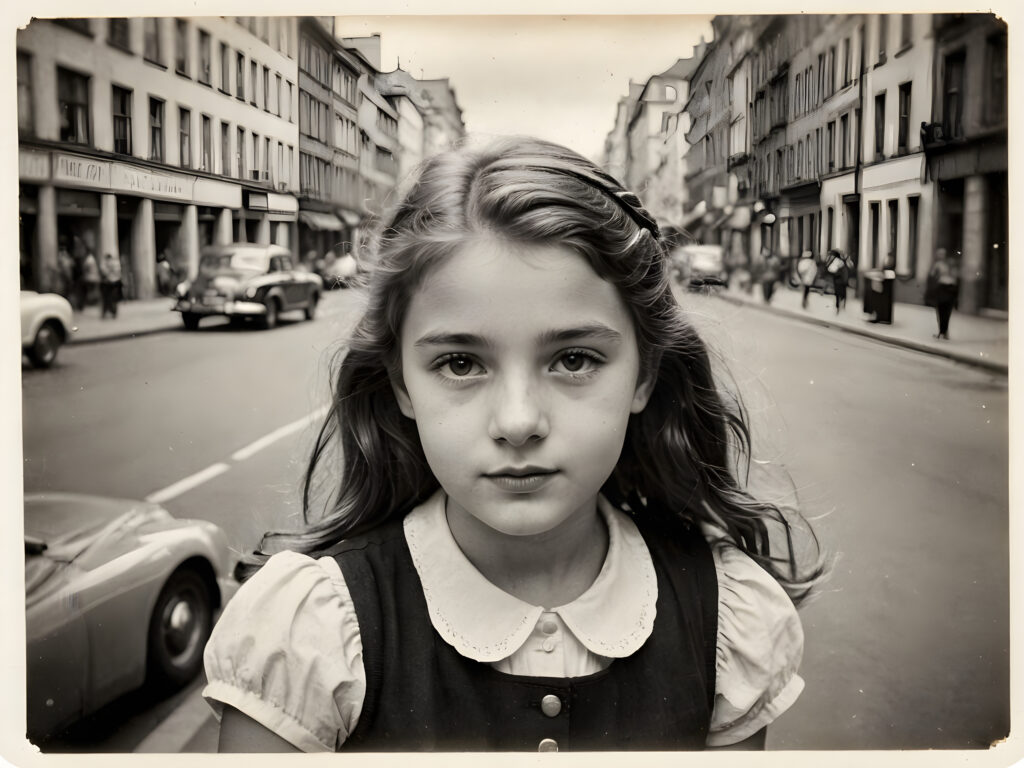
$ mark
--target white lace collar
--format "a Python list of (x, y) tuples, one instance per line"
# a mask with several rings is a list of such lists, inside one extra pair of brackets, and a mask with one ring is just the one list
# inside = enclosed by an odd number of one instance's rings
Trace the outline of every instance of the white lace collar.
[[(492, 663), (509, 657), (524, 644), (545, 608), (529, 604), (499, 589), (475, 569), (456, 543), (445, 520), (445, 494), (441, 489), (428, 500), (408, 514), (404, 521), (404, 533), (423, 589), (432, 625), (442, 638), (464, 656), (482, 662)], [(614, 658), (627, 657), (639, 649), (651, 634), (656, 610), (657, 582), (649, 551), (632, 520), (599, 495), (597, 504), (609, 531), (608, 553), (597, 579), (581, 596), (566, 605), (552, 608), (587, 649), (597, 655)]]

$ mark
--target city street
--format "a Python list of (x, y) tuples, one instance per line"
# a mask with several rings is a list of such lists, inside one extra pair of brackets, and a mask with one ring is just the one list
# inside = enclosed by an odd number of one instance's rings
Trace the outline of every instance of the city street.
[[(768, 749), (901, 749), (983, 747), (1007, 734), (1009, 725), (1008, 393), (1006, 377), (709, 297), (686, 295), (681, 299), (735, 378), (754, 424), (754, 479), (765, 492), (785, 494), (792, 487), (834, 563), (832, 576), (801, 609), (807, 639), (802, 673), (807, 687), (795, 706), (769, 730)], [(65, 348), (52, 371), (22, 370), (25, 491), (60, 490), (139, 498), (157, 494), (175, 516), (207, 518), (224, 528), (234, 551), (251, 550), (264, 530), (294, 527), (300, 523), (299, 490), (306, 459), (327, 397), (330, 360), (358, 308), (361, 293), (341, 291), (326, 294), (313, 323), (284, 317), (279, 328), (267, 333), (219, 325)], [(131, 751), (151, 728), (107, 723), (108, 735), (54, 746), (75, 751)], [(125, 720), (146, 716), (122, 706)], [(197, 684), (178, 699), (199, 695)]]

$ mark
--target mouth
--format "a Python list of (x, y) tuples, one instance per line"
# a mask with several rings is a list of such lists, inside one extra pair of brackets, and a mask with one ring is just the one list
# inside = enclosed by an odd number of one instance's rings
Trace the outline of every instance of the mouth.
[(559, 471), (555, 469), (531, 466), (524, 467), (508, 467), (483, 475), (488, 479), (503, 490), (514, 493), (525, 493), (537, 490), (544, 486)]

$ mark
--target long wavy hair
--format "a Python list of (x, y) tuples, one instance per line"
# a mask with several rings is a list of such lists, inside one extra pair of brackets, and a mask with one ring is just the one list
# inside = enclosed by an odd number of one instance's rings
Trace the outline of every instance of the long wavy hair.
[[(331, 407), (321, 427), (309, 461), (303, 489), (304, 531), (265, 533), (257, 551), (239, 561), (235, 575), (246, 579), (269, 557), (265, 550), (291, 549), (317, 557), (341, 541), (401, 517), (434, 493), (439, 486), (423, 454), (415, 422), (402, 416), (390, 382), (401, 375), (399, 330), (412, 295), (425, 274), (473, 234), (488, 233), (515, 243), (558, 243), (583, 256), (599, 276), (617, 286), (634, 322), (643, 373), (654, 375), (656, 382), (645, 410), (630, 417), (621, 458), (602, 490), (610, 502), (636, 515), (670, 514), (714, 526), (776, 578), (794, 600), (800, 600), (825, 570), (814, 533), (798, 511), (755, 499), (746, 488), (751, 438), (741, 400), (717, 385), (706, 346), (677, 303), (671, 288), (667, 249), (656, 224), (637, 199), (591, 162), (562, 146), (532, 138), (510, 137), (482, 146), (463, 146), (430, 159), (375, 235), (374, 262), (366, 307), (339, 359)], [(808, 532), (814, 547), (808, 564), (794, 541), (794, 530)], [(327, 503), (322, 511), (312, 510), (314, 497), (328, 483)]]

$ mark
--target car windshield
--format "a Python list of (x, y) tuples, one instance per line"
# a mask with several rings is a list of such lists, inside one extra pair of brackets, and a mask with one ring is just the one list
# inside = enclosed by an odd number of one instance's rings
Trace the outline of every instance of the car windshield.
[(265, 253), (259, 251), (245, 250), (228, 251), (202, 255), (199, 272), (206, 274), (222, 273), (226, 271), (260, 273), (266, 272), (268, 268), (268, 258)]

